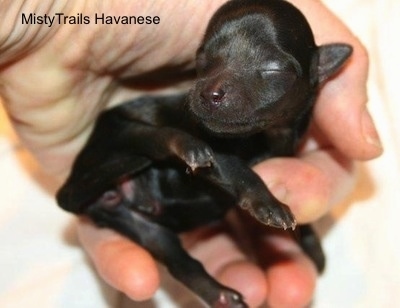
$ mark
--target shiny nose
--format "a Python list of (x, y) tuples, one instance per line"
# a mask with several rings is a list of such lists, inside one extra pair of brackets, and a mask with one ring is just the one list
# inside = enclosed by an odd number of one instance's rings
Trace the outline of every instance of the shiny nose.
[(220, 88), (207, 88), (202, 91), (200, 95), (201, 95), (204, 104), (206, 104), (212, 108), (216, 108), (221, 104), (223, 99), (225, 95), (225, 91)]

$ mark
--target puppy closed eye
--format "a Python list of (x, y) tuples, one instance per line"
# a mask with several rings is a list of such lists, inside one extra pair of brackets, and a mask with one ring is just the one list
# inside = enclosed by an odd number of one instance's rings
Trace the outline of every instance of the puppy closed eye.
[(267, 61), (261, 66), (261, 70), (264, 71), (283, 71), (287, 70), (287, 68), (285, 64), (280, 61), (268, 60), (270, 61)]
[(260, 68), (260, 72), (262, 77), (265, 75), (276, 73), (289, 73), (297, 75), (296, 73), (300, 73), (297, 68), (297, 65), (291, 61), (271, 60), (266, 61), (262, 64)]
[(260, 73), (263, 81), (271, 92), (272, 92), (275, 99), (279, 99), (281, 97), (291, 89), (297, 78), (297, 74), (293, 72), (288, 71), (270, 70), (261, 70)]

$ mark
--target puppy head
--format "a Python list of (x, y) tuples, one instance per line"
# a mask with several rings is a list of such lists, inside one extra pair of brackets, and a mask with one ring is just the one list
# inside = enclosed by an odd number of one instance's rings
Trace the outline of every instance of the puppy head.
[(327, 79), (338, 70), (351, 53), (351, 47), (341, 44), (316, 47), (310, 27), (303, 15), (294, 7), (285, 1), (275, 0), (266, 1), (258, 0), (235, 0), (229, 2), (218, 10), (210, 22), (202, 44), (197, 53), (197, 63), (198, 79), (189, 96), (188, 107), (189, 111), (198, 122), (212, 134), (230, 136), (247, 135), (271, 128), (290, 126), (302, 112), (308, 110), (312, 104), (317, 86)]

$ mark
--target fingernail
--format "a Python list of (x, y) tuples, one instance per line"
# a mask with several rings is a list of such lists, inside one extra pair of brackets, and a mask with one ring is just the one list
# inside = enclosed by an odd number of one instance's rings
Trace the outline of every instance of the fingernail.
[(382, 144), (379, 136), (376, 130), (374, 123), (370, 114), (367, 109), (365, 109), (362, 116), (362, 126), (364, 137), (367, 143), (372, 145), (380, 149), (382, 149)]
[(280, 182), (272, 182), (267, 185), (267, 186), (271, 193), (280, 201), (284, 203), (287, 198), (288, 194), (288, 190), (285, 184), (284, 184)]

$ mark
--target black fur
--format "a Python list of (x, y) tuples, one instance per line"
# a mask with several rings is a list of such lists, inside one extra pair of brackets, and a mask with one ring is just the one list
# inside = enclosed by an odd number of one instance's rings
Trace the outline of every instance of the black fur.
[[(108, 227), (118, 231), (141, 245), (168, 268), (172, 274), (212, 307), (246, 307), (245, 301), (239, 293), (218, 283), (206, 272), (201, 264), (189, 256), (182, 247), (176, 234), (221, 219), (230, 207), (236, 204), (265, 225), (284, 229), (296, 227), (296, 221), (288, 207), (277, 200), (250, 167), (271, 156), (293, 156), (300, 139), (306, 131), (317, 92), (322, 83), (337, 72), (351, 53), (351, 47), (344, 44), (333, 44), (316, 47), (310, 27), (302, 14), (289, 3), (279, 0), (232, 0), (219, 9), (211, 20), (197, 55), (198, 78), (190, 93), (172, 96), (142, 97), (102, 113), (89, 140), (77, 158), (70, 176), (57, 195), (58, 204), (67, 211), (88, 216), (100, 226)], [(310, 226), (299, 226), (299, 243), (321, 271), (324, 265), (324, 258), (319, 241)]]

